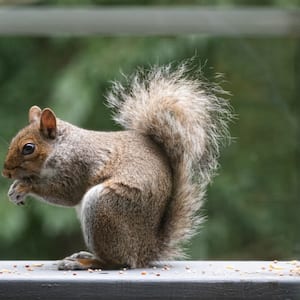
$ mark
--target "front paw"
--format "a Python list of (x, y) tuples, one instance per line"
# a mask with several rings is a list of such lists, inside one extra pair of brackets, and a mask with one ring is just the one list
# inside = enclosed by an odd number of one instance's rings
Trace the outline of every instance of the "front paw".
[(13, 182), (13, 183), (10, 187), (8, 192), (8, 196), (11, 202), (12, 202), (17, 205), (24, 205), (25, 203), (25, 199), (31, 188), (29, 184), (19, 180), (17, 180)]

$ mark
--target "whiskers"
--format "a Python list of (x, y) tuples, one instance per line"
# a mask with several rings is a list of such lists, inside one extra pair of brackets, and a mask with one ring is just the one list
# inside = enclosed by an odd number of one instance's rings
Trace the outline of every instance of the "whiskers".
[[(0, 135), (0, 143), (6, 144), (4, 145), (8, 147), (9, 146), (9, 142), (3, 137)], [(2, 148), (1, 146), (0, 151)]]

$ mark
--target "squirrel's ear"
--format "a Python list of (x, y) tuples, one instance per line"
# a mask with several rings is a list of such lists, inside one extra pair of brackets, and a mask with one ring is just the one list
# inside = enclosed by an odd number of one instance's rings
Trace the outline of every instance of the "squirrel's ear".
[(51, 109), (47, 108), (46, 108), (41, 112), (40, 123), (40, 129), (43, 134), (45, 137), (54, 139), (56, 136), (56, 129), (57, 131), (56, 124), (56, 117), (54, 113)]
[(32, 123), (38, 121), (40, 119), (41, 113), (42, 112), (40, 108), (41, 107), (36, 106), (32, 106), (29, 110), (29, 123)]

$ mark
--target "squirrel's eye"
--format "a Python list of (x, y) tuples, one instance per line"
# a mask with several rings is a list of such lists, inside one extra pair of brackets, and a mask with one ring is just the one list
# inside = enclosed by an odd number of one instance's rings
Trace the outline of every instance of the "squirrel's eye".
[(24, 155), (28, 155), (33, 153), (35, 149), (35, 144), (32, 143), (28, 143), (24, 145), (22, 150), (22, 154)]

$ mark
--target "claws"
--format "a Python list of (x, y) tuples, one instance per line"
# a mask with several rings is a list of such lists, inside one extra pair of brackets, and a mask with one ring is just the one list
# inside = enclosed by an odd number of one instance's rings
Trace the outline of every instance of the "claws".
[(25, 198), (27, 195), (29, 188), (29, 186), (25, 185), (27, 184), (21, 181), (17, 180), (10, 186), (8, 193), (8, 196), (10, 200), (10, 201), (19, 206), (21, 206), (25, 205)]
[(63, 259), (63, 260), (59, 261), (58, 266), (58, 270), (80, 270), (97, 269), (101, 269), (101, 264), (99, 260), (92, 254), (88, 252), (84, 251), (81, 251)]

